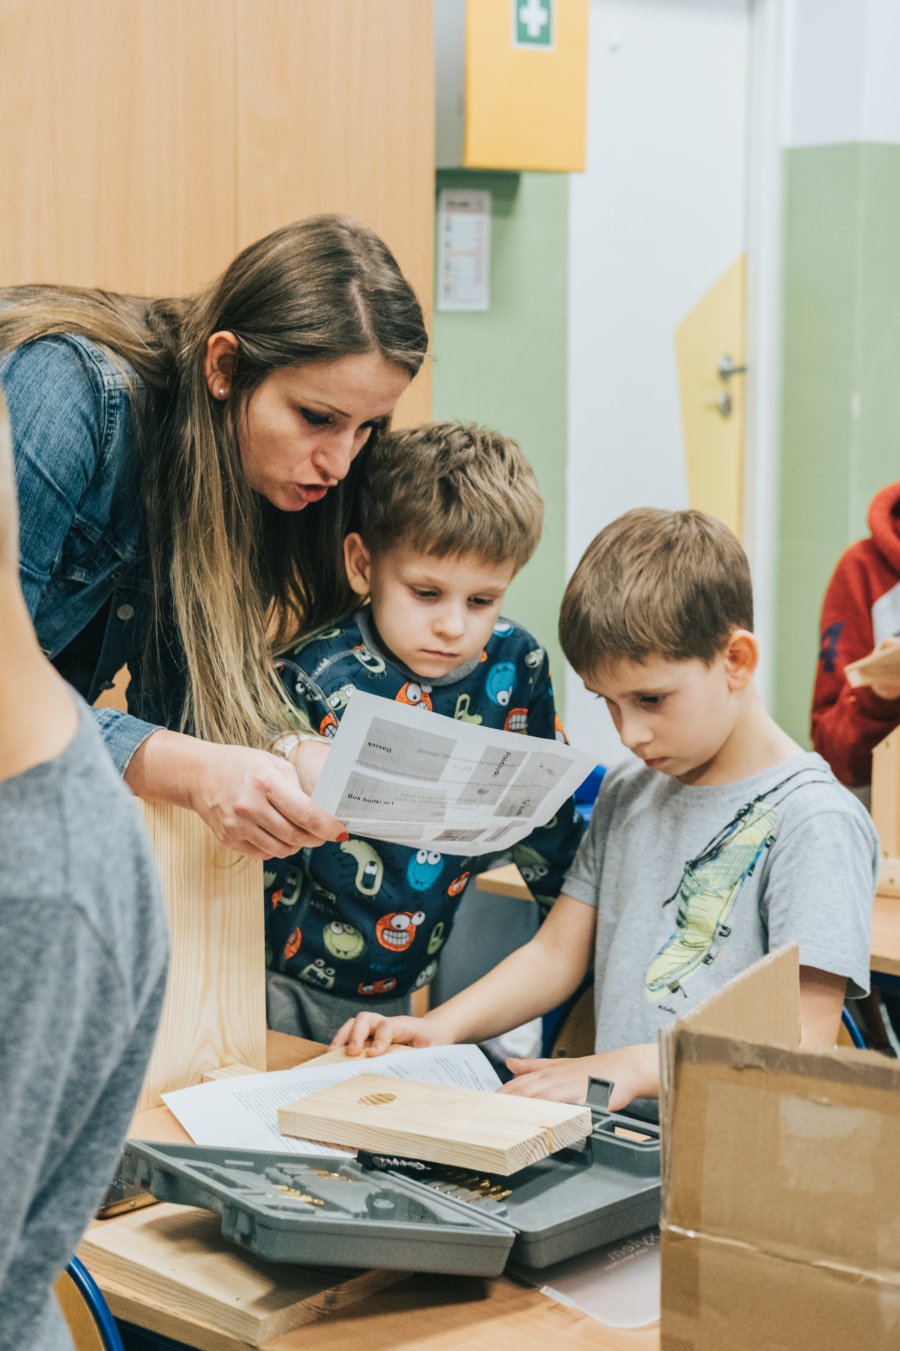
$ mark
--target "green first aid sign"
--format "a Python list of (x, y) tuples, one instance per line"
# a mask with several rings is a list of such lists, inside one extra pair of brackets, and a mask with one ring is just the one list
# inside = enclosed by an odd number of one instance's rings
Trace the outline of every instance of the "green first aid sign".
[(554, 8), (555, 0), (511, 0), (513, 11), (514, 46), (553, 50)]

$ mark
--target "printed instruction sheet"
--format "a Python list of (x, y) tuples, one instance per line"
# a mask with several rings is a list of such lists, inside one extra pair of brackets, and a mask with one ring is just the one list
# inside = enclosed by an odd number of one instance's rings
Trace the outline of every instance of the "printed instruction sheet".
[(472, 855), (505, 851), (537, 827), (546, 824), (594, 767), (594, 758), (563, 743), (471, 724), (355, 689), (345, 711), (312, 798), (344, 824), (351, 833), (409, 846), (432, 845), (445, 854)]
[(367, 1073), (494, 1092), (501, 1082), (484, 1054), (474, 1045), (435, 1047), (390, 1052), (381, 1057), (366, 1057), (317, 1066), (315, 1060), (294, 1069), (227, 1078), (165, 1093), (162, 1098), (195, 1143), (203, 1146), (303, 1154), (331, 1154), (345, 1156), (356, 1152), (280, 1135), (277, 1125), (277, 1110), (303, 1097), (351, 1077)]

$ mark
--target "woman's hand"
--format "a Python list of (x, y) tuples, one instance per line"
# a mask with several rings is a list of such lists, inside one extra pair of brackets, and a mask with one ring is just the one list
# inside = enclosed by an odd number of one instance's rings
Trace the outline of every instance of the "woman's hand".
[(206, 771), (195, 780), (190, 793), (190, 804), (212, 830), (222, 844), (251, 857), (286, 857), (305, 847), (317, 846), (325, 841), (348, 838), (345, 828), (310, 799), (299, 783), (297, 773), (289, 761), (265, 751), (232, 746), (207, 745)]
[(137, 797), (171, 803), (193, 810), (203, 819), (223, 845), (254, 858), (287, 857), (302, 848), (348, 838), (345, 827), (316, 804), (300, 786), (295, 769), (286, 759), (263, 750), (210, 743), (162, 728), (143, 741), (125, 771), (125, 780)]
[(608, 1080), (614, 1084), (609, 1105), (611, 1111), (619, 1111), (636, 1097), (659, 1096), (659, 1069), (658, 1048), (653, 1044), (633, 1046), (584, 1057), (544, 1059), (509, 1059), (506, 1064), (516, 1077), (498, 1090), (503, 1093), (568, 1102), (585, 1102), (590, 1077)]
[(384, 1054), (391, 1046), (400, 1044), (415, 1047), (426, 1047), (441, 1043), (435, 1024), (423, 1018), (408, 1016), (385, 1017), (373, 1012), (361, 1012), (345, 1022), (332, 1039), (331, 1049), (344, 1048), (347, 1055), (356, 1056), (363, 1054), (374, 1057)]

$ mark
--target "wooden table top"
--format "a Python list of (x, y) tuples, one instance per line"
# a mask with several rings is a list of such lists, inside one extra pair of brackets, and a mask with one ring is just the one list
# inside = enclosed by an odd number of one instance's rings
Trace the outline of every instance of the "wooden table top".
[[(623, 1331), (600, 1323), (506, 1277), (490, 1280), (417, 1274), (315, 1322), (265, 1342), (259, 1351), (345, 1351), (352, 1346), (365, 1346), (366, 1351), (455, 1351), (464, 1346), (467, 1351), (544, 1351), (549, 1345), (564, 1351), (659, 1351), (659, 1326)], [(106, 1281), (102, 1287), (114, 1314), (136, 1325), (208, 1351), (249, 1351), (247, 1345), (181, 1312)], [(166, 1107), (160, 1107), (136, 1114), (129, 1135), (147, 1140), (187, 1143), (190, 1139)], [(323, 1052), (319, 1044), (269, 1031), (267, 1035), (268, 1068), (272, 1070), (290, 1068)], [(118, 1221), (111, 1219), (100, 1223), (111, 1226)]]
[[(870, 969), (874, 972), (900, 977), (900, 896), (877, 893), (873, 905)], [(476, 880), (477, 890), (531, 902), (533, 896), (515, 864), (508, 864), (479, 875)]]

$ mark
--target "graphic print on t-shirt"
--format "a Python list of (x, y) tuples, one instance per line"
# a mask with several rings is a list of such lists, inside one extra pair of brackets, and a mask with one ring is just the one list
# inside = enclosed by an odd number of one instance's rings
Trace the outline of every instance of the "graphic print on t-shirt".
[(727, 922), (742, 887), (761, 856), (774, 840), (778, 814), (775, 806), (764, 801), (754, 801), (741, 810), (700, 856), (687, 863), (674, 899), (678, 902), (674, 932), (656, 954), (646, 973), (645, 994), (653, 1002), (666, 992), (675, 992), (700, 966), (713, 962), (720, 940), (728, 938), (731, 930)]

